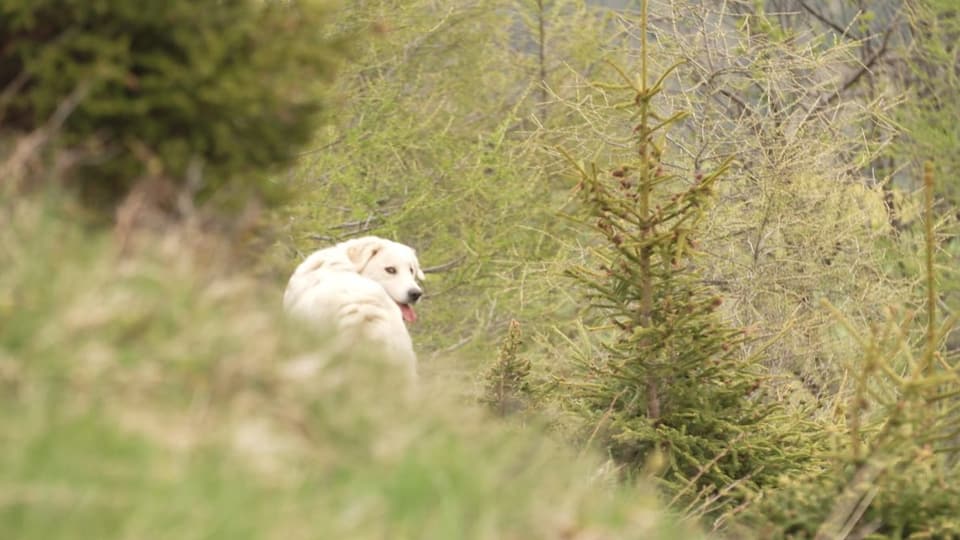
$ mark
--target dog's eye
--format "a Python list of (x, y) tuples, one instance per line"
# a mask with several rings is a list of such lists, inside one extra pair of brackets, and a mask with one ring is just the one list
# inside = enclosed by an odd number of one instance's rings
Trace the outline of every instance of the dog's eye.
[(386, 267), (385, 270), (388, 274), (396, 274), (397, 272), (396, 268), (391, 266), (390, 267)]

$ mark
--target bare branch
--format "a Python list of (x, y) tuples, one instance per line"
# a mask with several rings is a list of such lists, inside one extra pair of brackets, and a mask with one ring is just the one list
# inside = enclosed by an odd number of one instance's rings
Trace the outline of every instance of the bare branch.
[(812, 113), (817, 113), (826, 107), (836, 102), (843, 94), (846, 91), (855, 84), (866, 74), (870, 71), (880, 58), (884, 56), (888, 49), (889, 39), (898, 23), (899, 17), (897, 17), (887, 28), (884, 32), (883, 39), (880, 48), (876, 51), (862, 64), (861, 68), (843, 83), (840, 89), (833, 93), (828, 97), (812, 109)]
[(355, 229), (351, 232), (356, 233), (367, 232), (383, 222), (385, 218), (395, 213), (398, 209), (385, 209), (379, 214), (370, 214), (365, 218), (357, 220), (344, 222), (339, 224), (328, 227), (328, 230), (334, 231), (336, 230)]
[(466, 256), (464, 255), (457, 258), (442, 264), (422, 269), (423, 273), (440, 273), (455, 267), (464, 260), (465, 260)]
[(861, 41), (862, 37), (849, 32), (849, 23), (847, 28), (841, 27), (810, 7), (807, 3), (802, 0), (799, 0), (799, 3), (802, 8), (822, 23), (838, 33), (841, 37), (846, 37), (850, 36), (850, 38), (857, 41)]

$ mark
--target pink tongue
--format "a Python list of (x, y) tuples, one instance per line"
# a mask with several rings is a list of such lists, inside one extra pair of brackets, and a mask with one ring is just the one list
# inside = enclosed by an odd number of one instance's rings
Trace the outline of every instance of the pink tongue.
[(411, 323), (417, 321), (417, 316), (415, 312), (412, 307), (408, 304), (398, 304), (401, 310), (402, 314), (404, 320)]

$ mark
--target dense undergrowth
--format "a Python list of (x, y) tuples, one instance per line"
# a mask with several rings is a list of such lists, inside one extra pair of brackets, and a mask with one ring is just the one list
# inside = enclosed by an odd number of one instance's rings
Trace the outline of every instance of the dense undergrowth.
[(5, 226), (0, 233), (0, 524), (4, 538), (438, 538), (691, 538), (697, 535), (666, 514), (652, 492), (612, 486), (593, 458), (578, 457), (538, 428), (521, 429), (491, 419), (461, 398), (463, 387), (426, 384), (415, 396), (397, 388), (393, 374), (371, 359), (331, 357), (323, 352), (323, 340), (286, 324), (279, 310), (279, 290), (240, 273), (224, 273), (208, 249), (196, 250), (194, 234), (174, 231), (139, 239), (134, 253), (119, 254), (113, 236), (63, 217), (63, 203), (28, 199), (0, 205)]

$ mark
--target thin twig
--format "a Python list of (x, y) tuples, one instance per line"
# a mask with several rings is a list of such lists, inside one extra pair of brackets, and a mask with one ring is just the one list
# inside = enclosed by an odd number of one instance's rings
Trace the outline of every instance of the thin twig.
[(616, 403), (625, 392), (628, 389), (623, 389), (613, 397), (607, 409), (596, 425), (580, 452), (580, 457), (582, 457), (590, 447), (600, 429), (612, 414)]
[(464, 260), (465, 260), (466, 256), (464, 255), (449, 261), (445, 263), (431, 267), (423, 268), (422, 271), (427, 274), (432, 273), (438, 273), (443, 272), (452, 268), (456, 266)]
[(385, 209), (379, 214), (369, 214), (366, 218), (345, 222), (326, 228), (331, 231), (335, 230), (354, 229), (351, 233), (357, 233), (369, 231), (377, 225), (382, 223), (386, 217), (396, 213), (398, 209)]
[(824, 100), (820, 101), (819, 105), (812, 108), (812, 113), (818, 113), (826, 107), (836, 102), (842, 95), (847, 90), (859, 81), (866, 73), (870, 72), (872, 68), (877, 62), (881, 58), (886, 54), (890, 36), (897, 25), (899, 19), (895, 19), (884, 32), (883, 39), (880, 48), (867, 59), (862, 65), (860, 69), (843, 83), (840, 89), (833, 93)]
[(466, 345), (473, 340), (475, 336), (471, 334), (463, 338), (459, 341), (448, 347), (435, 351), (431, 355), (431, 359), (437, 359), (440, 355), (449, 353), (461, 348)]
[[(844, 28), (835, 23), (834, 23), (818, 12), (814, 10), (802, 0), (798, 2), (802, 8), (817, 19), (822, 23), (832, 29), (843, 37), (847, 37), (848, 33), (852, 36), (852, 39), (859, 41), (863, 38), (848, 32), (849, 28)], [(852, 24), (852, 20), (850, 24)]]

